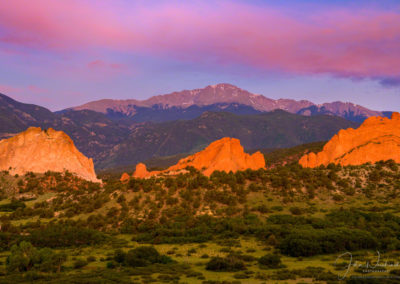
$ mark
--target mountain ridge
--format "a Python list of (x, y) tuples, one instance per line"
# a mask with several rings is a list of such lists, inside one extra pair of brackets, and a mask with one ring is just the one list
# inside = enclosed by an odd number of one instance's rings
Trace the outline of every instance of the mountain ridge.
[(118, 113), (123, 116), (134, 118), (141, 114), (141, 109), (150, 109), (156, 106), (160, 110), (167, 110), (173, 108), (178, 108), (185, 110), (193, 106), (201, 107), (219, 104), (230, 104), (234, 103), (253, 108), (254, 111), (267, 112), (279, 109), (306, 116), (322, 114), (338, 116), (357, 122), (361, 122), (367, 118), (373, 116), (388, 116), (382, 111), (372, 110), (354, 103), (337, 101), (328, 103), (316, 104), (307, 100), (279, 99), (272, 99), (260, 94), (255, 94), (228, 83), (220, 83), (222, 84), (210, 85), (203, 88), (188, 90), (184, 90), (167, 94), (153, 96), (144, 100), (129, 99), (125, 100), (119, 100), (105, 99), (94, 101), (78, 106), (69, 108), (75, 110), (89, 109), (107, 114), (113, 114)]

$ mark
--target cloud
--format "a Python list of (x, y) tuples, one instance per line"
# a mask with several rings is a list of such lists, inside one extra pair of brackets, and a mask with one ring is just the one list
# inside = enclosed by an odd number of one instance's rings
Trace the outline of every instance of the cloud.
[(51, 96), (52, 98), (50, 90), (34, 85), (25, 85), (17, 86), (4, 84), (0, 84), (0, 93), (11, 97), (17, 100), (31, 102), (38, 98), (39, 98), (41, 102), (48, 102), (52, 101)]
[(126, 67), (122, 64), (116, 63), (111, 63), (103, 61), (98, 59), (99, 60), (95, 60), (88, 63), (88, 67), (91, 69), (96, 70), (102, 69), (121, 70), (125, 68)]
[(400, 77), (390, 77), (386, 78), (383, 78), (379, 80), (382, 85), (388, 87), (396, 87), (400, 86)]
[[(223, 66), (234, 66), (241, 65), (259, 70), (305, 75), (314, 74), (325, 74), (356, 79), (371, 78), (390, 78), (379, 80), (383, 85), (396, 85), (396, 79), (390, 79), (395, 74), (400, 74), (400, 12), (395, 9), (390, 11), (377, 8), (348, 9), (335, 7), (319, 7), (309, 11), (294, 11), (298, 6), (293, 6), (291, 10), (264, 5), (259, 6), (238, 2), (225, 1), (211, 2), (200, 1), (186, 2), (171, 1), (167, 4), (153, 3), (146, 5), (142, 2), (106, 1), (99, 5), (94, 1), (85, 1), (16, 0), (3, 2), (0, 9), (0, 44), (28, 50), (42, 50), (62, 54), (86, 53), (96, 49), (127, 54), (140, 54), (164, 58), (171, 58), (200, 65)], [(120, 65), (99, 60), (88, 63), (88, 67), (96, 70), (119, 69)]]
[(20, 93), (23, 89), (18, 87), (10, 86), (11, 85), (0, 84), (0, 93), (5, 94), (5, 95), (8, 94), (16, 94)]

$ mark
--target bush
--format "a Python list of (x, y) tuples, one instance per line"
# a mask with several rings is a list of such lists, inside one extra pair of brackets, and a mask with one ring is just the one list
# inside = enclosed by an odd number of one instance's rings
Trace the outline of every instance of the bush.
[(344, 197), (342, 195), (338, 194), (333, 194), (332, 197), (334, 201), (339, 202), (343, 201), (344, 199)]
[(207, 270), (223, 272), (223, 271), (232, 272), (236, 271), (245, 270), (246, 268), (244, 262), (236, 257), (232, 256), (229, 256), (224, 258), (218, 257), (214, 257), (207, 263), (206, 268)]
[(267, 254), (263, 256), (258, 260), (259, 264), (263, 266), (263, 267), (272, 268), (279, 268), (281, 265), (281, 259), (279, 255), (275, 254)]
[(288, 255), (296, 257), (303, 256), (311, 256), (321, 254), (325, 254), (334, 253), (338, 251), (351, 251), (376, 248), (378, 244), (378, 240), (370, 232), (356, 229), (339, 228), (337, 229), (320, 229), (294, 230), (289, 234), (280, 242), (279, 247), (282, 253)]
[(303, 214), (303, 210), (301, 208), (297, 207), (292, 207), (291, 206), (290, 211), (293, 215), (299, 215)]
[(87, 265), (89, 263), (85, 260), (81, 259), (76, 259), (78, 260), (74, 261), (73, 266), (75, 269), (79, 269)]
[(12, 212), (18, 209), (18, 208), (22, 208), (22, 209), (26, 207), (25, 203), (21, 201), (13, 199), (10, 203), (6, 204), (0, 205), (0, 212)]
[(88, 256), (87, 259), (87, 261), (88, 263), (96, 261), (96, 257), (92, 256)]
[(147, 266), (151, 264), (158, 263), (166, 264), (172, 262), (172, 259), (169, 257), (164, 255), (160, 255), (158, 251), (154, 247), (150, 246), (143, 246), (130, 250), (126, 253), (119, 249), (115, 251), (114, 256), (115, 261), (124, 265), (132, 267), (142, 267)]
[(31, 233), (28, 239), (31, 243), (37, 246), (42, 247), (52, 247), (50, 248), (63, 247), (73, 246), (92, 245), (97, 244), (105, 241), (107, 236), (103, 233), (92, 229), (79, 226), (75, 226), (71, 224), (60, 224), (50, 224), (31, 231)]
[(109, 261), (108, 263), (107, 261), (106, 267), (110, 269), (112, 269), (116, 267), (117, 265), (118, 264), (114, 261)]

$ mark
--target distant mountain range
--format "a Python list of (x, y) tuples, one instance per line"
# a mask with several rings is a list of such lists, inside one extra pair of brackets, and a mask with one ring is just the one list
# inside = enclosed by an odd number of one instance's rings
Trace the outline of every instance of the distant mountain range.
[(306, 100), (302, 100), (298, 101), (290, 99), (282, 99), (274, 100), (258, 94), (253, 94), (230, 84), (217, 84), (200, 89), (190, 90), (186, 90), (169, 94), (155, 96), (145, 100), (117, 100), (107, 99), (90, 102), (86, 104), (69, 109), (70, 110), (82, 110), (86, 109), (107, 114), (110, 118), (117, 119), (124, 117), (128, 117), (137, 122), (149, 121), (162, 122), (180, 119), (192, 119), (200, 115), (206, 111), (226, 111), (237, 114), (253, 114), (263, 112), (268, 112), (279, 109), (292, 113), (310, 116), (323, 114), (343, 117), (351, 121), (360, 122), (371, 116), (386, 116), (390, 117), (391, 112), (383, 112), (371, 110), (361, 106), (346, 102), (335, 102), (318, 105)]
[(220, 84), (202, 89), (175, 93), (153, 97), (145, 101), (128, 101), (106, 100), (89, 103), (80, 107), (54, 112), (36, 105), (20, 103), (0, 93), (0, 139), (10, 137), (32, 126), (47, 128), (51, 127), (66, 132), (74, 141), (78, 149), (85, 155), (94, 159), (96, 168), (110, 168), (135, 164), (146, 160), (191, 153), (198, 151), (213, 141), (226, 136), (239, 138), (246, 150), (289, 147), (305, 143), (328, 140), (341, 129), (358, 126), (359, 122), (372, 115), (389, 115), (390, 113), (377, 112), (349, 103), (336, 103), (316, 105), (306, 101), (282, 100), (272, 100), (259, 95), (255, 95), (228, 84)]

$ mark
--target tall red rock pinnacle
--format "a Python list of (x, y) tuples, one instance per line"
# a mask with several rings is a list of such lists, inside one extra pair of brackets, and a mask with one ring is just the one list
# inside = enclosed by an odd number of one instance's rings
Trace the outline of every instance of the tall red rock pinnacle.
[(355, 129), (351, 128), (339, 131), (324, 147), (322, 151), (316, 154), (312, 153), (306, 155), (301, 158), (299, 162), (303, 167), (315, 167), (332, 163), (344, 165), (360, 165), (369, 162), (373, 163), (382, 160), (387, 160), (392, 159), (400, 163), (400, 113), (393, 113), (391, 118), (373, 117), (368, 118), (359, 128)]
[(51, 128), (47, 130), (43, 130), (37, 127), (32, 127), (27, 130), (11, 138), (0, 141), (0, 170), (9, 170), (11, 174), (23, 174), (30, 172), (43, 173), (47, 171), (64, 172), (66, 170), (79, 177), (94, 182), (100, 182), (96, 176), (92, 159), (88, 158), (78, 151), (70, 137), (62, 131), (57, 131)]

